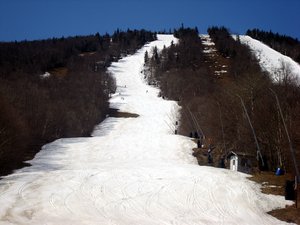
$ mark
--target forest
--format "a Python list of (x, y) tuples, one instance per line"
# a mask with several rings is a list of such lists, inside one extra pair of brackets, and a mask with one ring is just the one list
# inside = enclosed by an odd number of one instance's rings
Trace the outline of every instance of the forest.
[(95, 35), (55, 38), (45, 40), (14, 42), (0, 42), (0, 49), (0, 166), (0, 175), (4, 175), (15, 169), (24, 165), (23, 161), (30, 159), (40, 150), (41, 146), (56, 139), (67, 137), (89, 136), (95, 125), (102, 121), (109, 112), (108, 100), (111, 93), (115, 92), (116, 86), (114, 79), (106, 72), (106, 68), (113, 62), (126, 55), (131, 54), (148, 42), (156, 39), (156, 33), (143, 30), (131, 30), (123, 31), (117, 30), (112, 35), (95, 33)]
[[(281, 72), (284, 79), (277, 83), (272, 82), (269, 75), (261, 70), (257, 60), (248, 47), (240, 43), (238, 36), (235, 40), (226, 27), (210, 27), (207, 32), (215, 44), (217, 51), (215, 58), (210, 58), (203, 53), (204, 48), (203, 43), (197, 29), (181, 28), (175, 31), (175, 36), (180, 39), (178, 44), (165, 49), (159, 54), (154, 47), (151, 53), (145, 53), (145, 76), (149, 83), (160, 86), (162, 97), (178, 101), (182, 108), (179, 134), (193, 137), (195, 133), (204, 139), (204, 144), (214, 146), (214, 160), (213, 165), (218, 166), (219, 160), (225, 157), (230, 151), (241, 152), (254, 156), (258, 161), (257, 170), (274, 170), (279, 167), (290, 172), (295, 172), (288, 141), (284, 129), (284, 125), (280, 116), (279, 104), (296, 153), (297, 160), (300, 161), (300, 88), (290, 77), (288, 68), (283, 68)], [(222, 62), (226, 67), (227, 73), (217, 77), (211, 65), (216, 62)], [(249, 119), (256, 135), (256, 141), (249, 123)], [(275, 99), (278, 98), (279, 106)]]

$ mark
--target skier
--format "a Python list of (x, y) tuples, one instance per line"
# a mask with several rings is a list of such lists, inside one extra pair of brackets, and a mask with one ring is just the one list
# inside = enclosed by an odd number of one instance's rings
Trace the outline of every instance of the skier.
[(211, 155), (213, 149), (215, 148), (210, 145), (212, 144), (209, 144), (208, 153), (208, 163), (210, 166), (213, 162), (213, 160), (212, 153)]
[(197, 147), (200, 148), (202, 148), (202, 144), (200, 139), (198, 139), (197, 143)]

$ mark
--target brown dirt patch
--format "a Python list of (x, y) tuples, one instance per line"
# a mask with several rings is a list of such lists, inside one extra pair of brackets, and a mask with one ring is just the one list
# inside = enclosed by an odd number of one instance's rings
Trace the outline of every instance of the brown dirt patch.
[[(261, 184), (262, 188), (261, 189), (263, 193), (268, 194), (280, 195), (284, 196), (285, 194), (285, 184), (286, 180), (293, 180), (293, 176), (290, 174), (286, 174), (281, 176), (277, 176), (272, 172), (262, 172), (260, 173), (254, 174), (252, 178), (251, 176), (249, 179), (256, 182)], [(273, 216), (280, 220), (288, 222), (296, 223), (296, 224), (300, 225), (300, 202), (298, 199), (298, 208), (294, 207), (296, 205), (288, 206), (286, 208), (274, 210), (268, 213)]]
[(110, 117), (125, 118), (136, 118), (140, 116), (137, 114), (125, 112), (121, 112), (117, 109), (110, 108), (109, 111), (109, 115)]
[(288, 222), (295, 223), (299, 225), (300, 225), (300, 208), (295, 208), (295, 206), (289, 206), (283, 209), (280, 209), (269, 212), (269, 214), (275, 217), (280, 220)]
[(68, 73), (68, 69), (65, 67), (59, 67), (54, 69), (48, 72), (51, 73), (49, 74), (59, 77), (65, 77)]

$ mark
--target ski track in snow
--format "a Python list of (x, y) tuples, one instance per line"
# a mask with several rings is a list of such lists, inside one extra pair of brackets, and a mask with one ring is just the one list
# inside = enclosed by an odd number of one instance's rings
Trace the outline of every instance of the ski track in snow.
[(96, 127), (91, 138), (78, 138), (60, 139), (44, 146), (31, 162), (32, 166), (21, 169), (10, 175), (3, 178), (0, 182), (0, 225), (18, 224), (43, 225), (63, 224), (68, 225), (102, 224), (107, 225), (164, 225), (207, 224), (285, 224), (264, 212), (290, 203), (282, 197), (262, 194), (258, 185), (246, 179), (247, 175), (223, 169), (198, 166), (196, 160), (192, 155), (192, 148), (197, 145), (188, 138), (173, 134), (168, 125), (174, 124), (178, 117), (179, 107), (176, 102), (164, 100), (158, 97), (159, 90), (145, 84), (142, 72), (145, 51), (151, 52), (153, 45), (161, 49), (164, 45), (169, 46), (172, 40), (178, 42), (172, 35), (158, 35), (158, 40), (147, 44), (135, 54), (112, 64), (109, 70), (117, 79), (117, 91), (110, 101), (111, 107), (118, 107), (121, 111), (139, 114), (138, 118), (108, 118)]

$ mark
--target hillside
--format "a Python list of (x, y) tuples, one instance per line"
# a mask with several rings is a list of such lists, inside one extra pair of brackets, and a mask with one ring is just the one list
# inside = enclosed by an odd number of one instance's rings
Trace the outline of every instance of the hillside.
[(43, 147), (42, 151), (30, 162), (32, 166), (17, 171), (13, 174), (5, 177), (0, 181), (1, 194), (0, 199), (0, 224), (68, 224), (221, 224), (286, 224), (270, 216), (266, 212), (272, 209), (282, 207), (292, 203), (279, 196), (261, 194), (259, 185), (246, 179), (248, 175), (227, 170), (210, 167), (199, 167), (191, 151), (195, 144), (190, 138), (174, 134), (174, 127), (178, 119), (179, 107), (177, 103), (158, 96), (160, 90), (147, 84), (142, 73), (145, 52), (151, 52), (155, 45), (158, 52), (178, 41), (171, 35), (158, 35), (158, 40), (147, 44), (135, 54), (124, 58), (112, 64), (109, 69), (116, 79), (117, 91), (110, 101), (111, 106), (130, 113), (139, 114), (134, 118), (117, 118), (109, 117), (96, 128), (92, 136), (87, 138), (72, 138), (60, 139)]
[(293, 82), (300, 82), (300, 65), (291, 58), (280, 53), (271, 48), (259, 41), (247, 36), (240, 35), (239, 38), (242, 43), (248, 45), (258, 59), (262, 69), (268, 72), (276, 82), (282, 82), (287, 77), (281, 74), (285, 73), (291, 76), (287, 79), (296, 80)]
[[(296, 87), (296, 91), (292, 93), (294, 94), (299, 92), (300, 78), (300, 65), (289, 57), (282, 54), (276, 51), (262, 43), (248, 36), (239, 36), (239, 40), (250, 48), (252, 53), (256, 56), (262, 69), (262, 70), (266, 71), (275, 83), (281, 85), (292, 88)], [(300, 153), (298, 147), (299, 139), (297, 130), (288, 131), (297, 133), (296, 134), (292, 133), (293, 140), (293, 149), (296, 153), (295, 160), (297, 164), (299, 174), (299, 167), (300, 157)], [(298, 105), (299, 100), (297, 93), (296, 96), (291, 97), (298, 99), (294, 104)], [(298, 121), (298, 117), (296, 115), (293, 120), (294, 122)], [(299, 112), (297, 106), (295, 106), (297, 114)], [(294, 172), (296, 170), (291, 170)]]
[[(178, 130), (180, 134), (193, 137), (198, 144), (193, 153), (200, 165), (208, 165), (218, 167), (230, 167), (228, 157), (233, 151), (241, 155), (242, 168), (239, 170), (247, 173), (256, 174), (253, 179), (258, 180), (262, 183), (273, 183), (274, 188), (267, 188), (268, 193), (284, 193), (285, 183), (274, 177), (275, 171), (279, 166), (288, 174), (281, 179), (293, 179), (300, 160), (299, 143), (299, 124), (299, 105), (300, 95), (298, 83), (291, 77), (296, 76), (286, 67), (276, 70), (277, 76), (284, 78), (274, 82), (273, 65), (278, 66), (278, 59), (282, 59), (286, 65), (296, 65), (291, 59), (278, 53), (262, 44), (255, 41), (257, 49), (253, 50), (243, 42), (243, 36), (234, 39), (225, 27), (213, 27), (208, 30), (209, 36), (201, 34), (199, 39), (194, 31), (186, 29), (178, 32), (181, 36), (178, 46), (172, 46), (161, 53), (159, 57), (154, 57), (146, 63), (153, 75), (158, 81), (162, 95), (170, 99), (178, 100), (181, 107), (181, 119)], [(285, 210), (272, 211), (272, 214), (286, 221), (299, 221), (298, 211), (292, 207)], [(290, 143), (286, 134), (283, 121), (287, 127)], [(194, 40), (194, 44), (186, 45), (187, 42), (191, 42), (191, 36)], [(265, 61), (260, 60), (259, 55), (264, 55)], [(283, 120), (280, 116), (279, 106), (282, 110)], [(197, 53), (196, 49), (205, 54)], [(197, 42), (197, 48), (193, 46)]]
[(282, 35), (278, 33), (274, 33), (271, 31), (265, 31), (257, 29), (253, 29), (251, 30), (247, 30), (246, 35), (247, 35), (257, 40), (258, 40), (284, 55), (291, 57), (292, 59), (298, 63), (300, 63), (300, 43), (298, 39), (286, 35)]
[[(260, 61), (247, 45), (243, 44), (242, 37), (235, 40), (225, 27), (213, 27), (208, 30), (210, 37), (199, 36), (195, 30), (181, 28), (175, 34), (179, 39), (179, 44), (163, 50), (159, 55), (154, 54), (152, 58), (146, 62), (146, 76), (151, 84), (154, 77), (161, 90), (161, 95), (169, 99), (176, 100), (182, 108), (181, 113), (182, 117), (179, 126), (179, 134), (199, 138), (205, 148), (213, 147), (214, 151), (211, 163), (215, 166), (220, 166), (230, 151), (242, 153), (254, 158), (259, 157), (258, 161), (252, 160), (251, 165), (244, 171), (253, 172), (261, 170), (274, 171), (280, 166), (287, 172), (295, 173), (295, 169), (287, 137), (284, 131), (284, 125), (282, 119), (279, 115), (279, 111), (274, 92), (277, 96), (287, 128), (296, 153), (297, 160), (300, 160), (299, 147), (300, 142), (299, 129), (299, 107), (300, 95), (298, 84), (291, 78), (292, 74), (287, 70), (277, 71), (278, 75), (286, 78), (278, 82), (274, 82), (272, 73), (261, 67), (265, 65), (271, 65)], [(198, 156), (204, 155), (201, 165), (207, 165), (207, 156), (198, 149), (195, 154), (202, 153)], [(278, 52), (275, 56), (282, 57)], [(274, 62), (272, 57), (269, 61)], [(260, 48), (260, 52), (264, 53)]]
[(95, 125), (102, 121), (109, 112), (109, 106), (108, 99), (115, 90), (115, 82), (107, 72), (107, 68), (111, 63), (128, 54), (132, 54), (147, 42), (155, 40), (155, 34), (144, 30), (128, 30), (126, 32), (118, 30), (111, 35), (106, 34), (101, 36), (98, 32), (94, 35), (56, 38), (35, 41), (5, 42), (0, 43), (0, 168), (0, 175), (8, 174), (13, 170), (24, 166), (23, 161), (30, 159), (40, 150), (41, 146), (57, 139), (67, 137), (89, 136), (93, 130)]
[[(268, 213), (288, 222), (299, 222), (294, 206), (283, 208), (294, 203), (283, 199), (285, 180), (293, 178), (296, 171), (293, 161), (300, 162), (300, 92), (297, 80), (299, 65), (286, 56), (247, 36), (233, 36), (225, 27), (210, 27), (207, 35), (199, 34), (197, 29), (182, 27), (170, 35), (158, 35), (144, 31), (117, 31), (112, 35), (96, 35), (29, 42), (0, 43), (0, 105), (3, 109), (0, 113), (0, 151), (1, 173), (8, 173), (26, 160), (28, 166), (0, 179), (0, 224), (40, 224), (45, 222), (52, 224), (106, 224), (287, 224), (272, 217)], [(235, 154), (240, 156), (239, 172), (231, 171), (223, 168), (230, 168), (231, 158)], [(285, 172), (284, 176), (273, 176), (279, 167)], [(283, 121), (289, 133), (291, 142), (287, 138)], [(289, 146), (293, 147), (295, 159), (291, 153)], [(260, 185), (248, 179), (256, 180)]]

